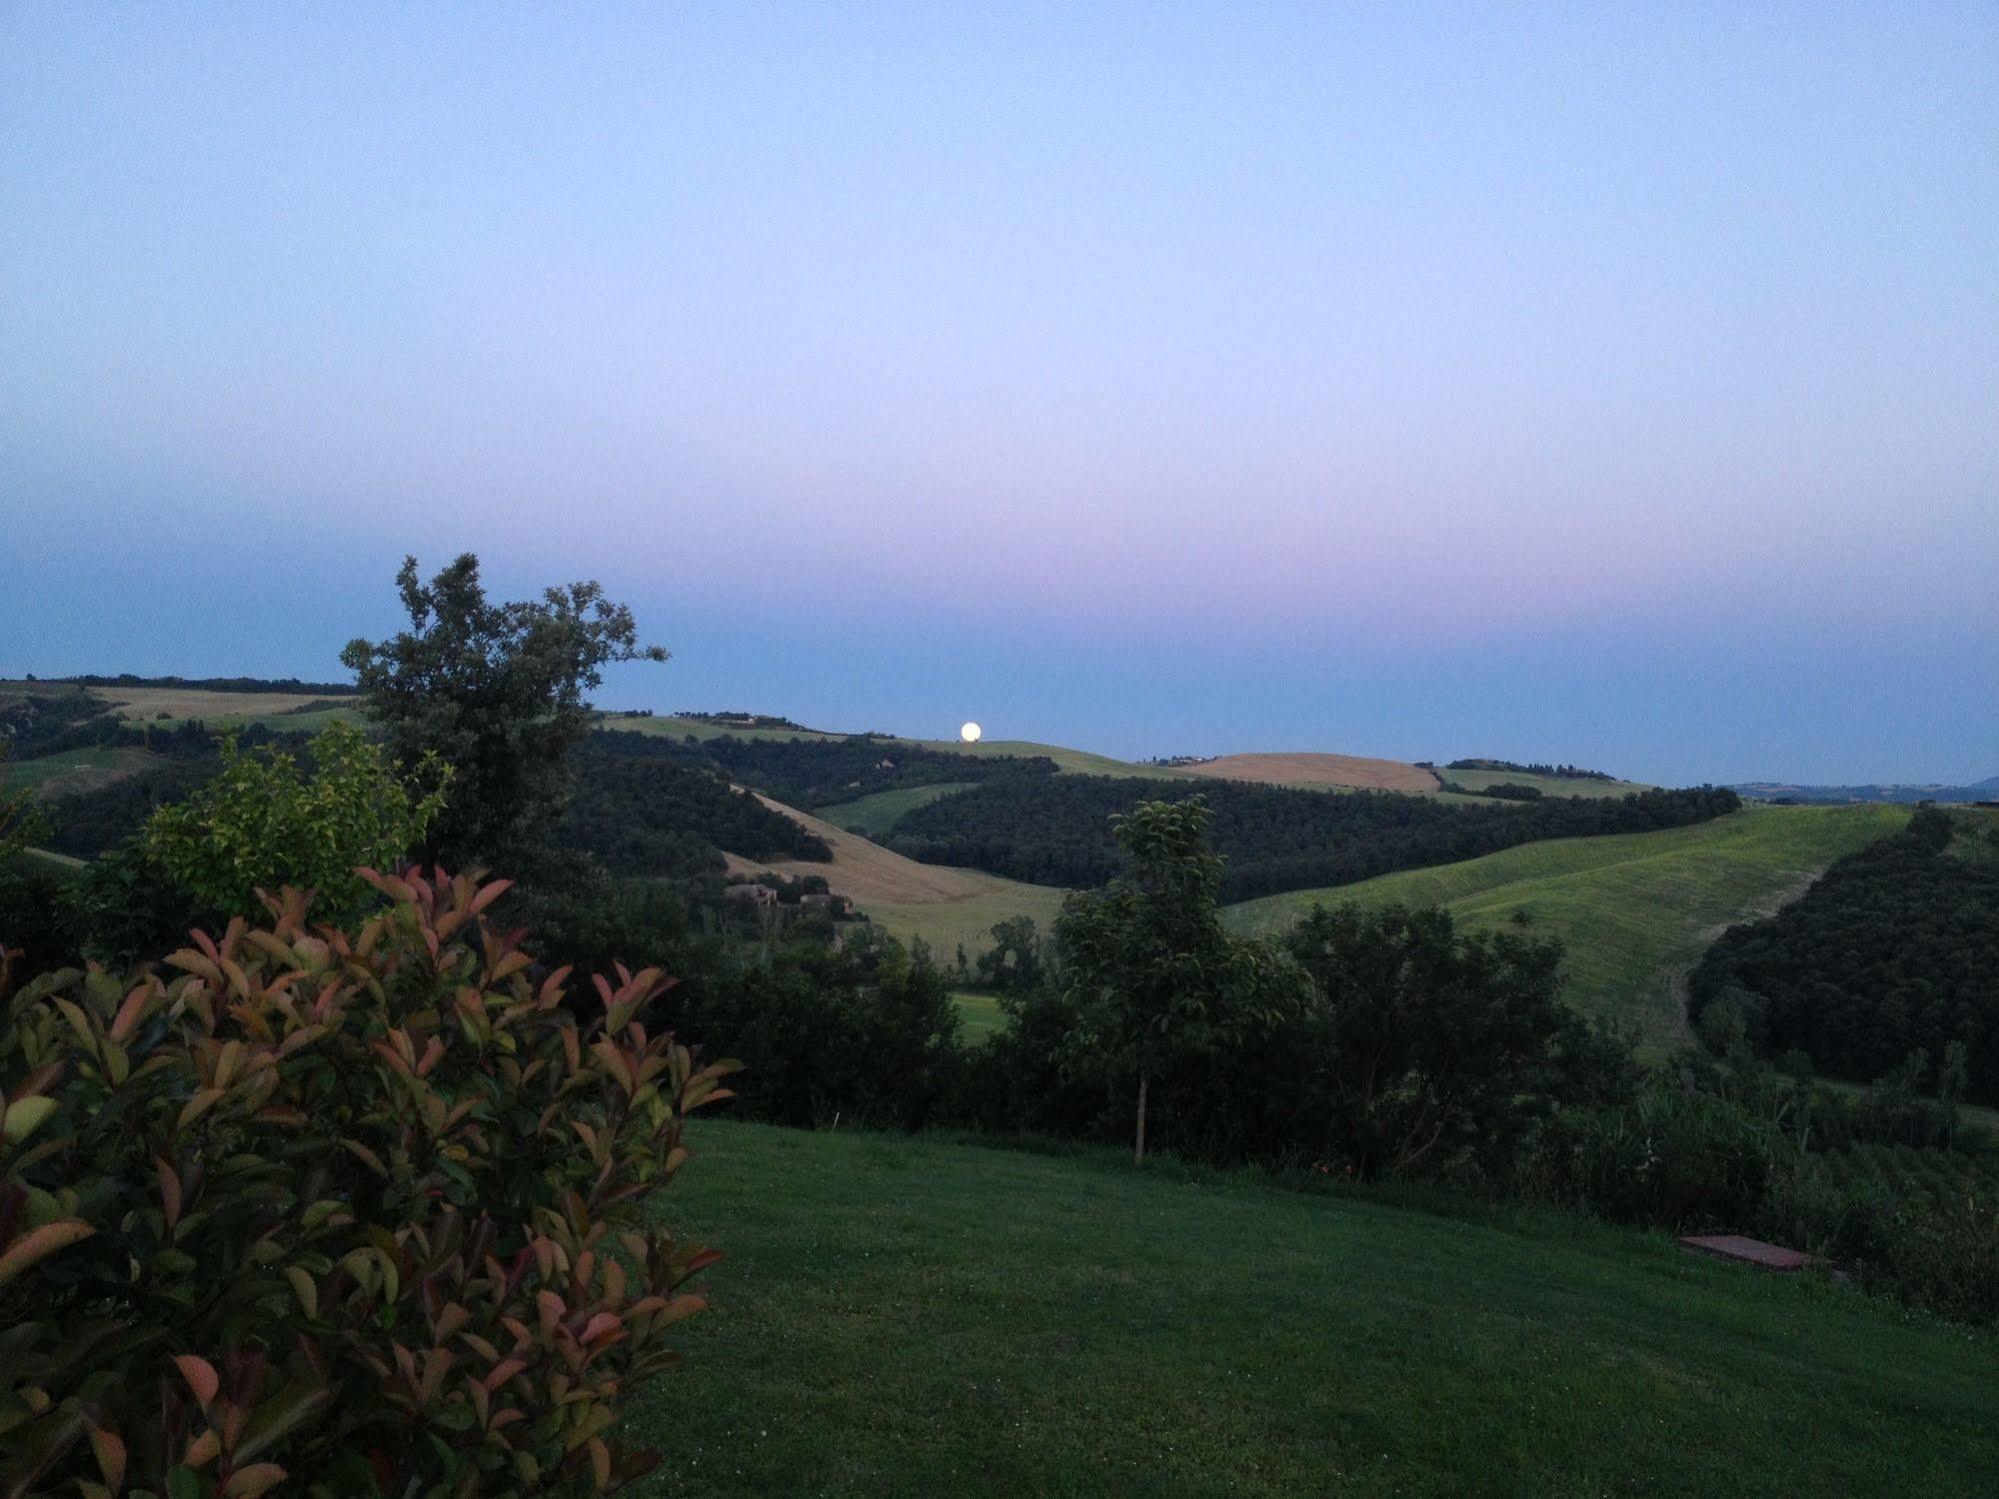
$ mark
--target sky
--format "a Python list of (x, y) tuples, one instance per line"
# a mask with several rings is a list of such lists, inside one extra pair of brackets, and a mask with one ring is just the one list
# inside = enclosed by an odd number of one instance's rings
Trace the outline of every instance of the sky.
[(942, 736), (974, 717), (989, 733), (1134, 756), (1287, 749), (1576, 761), (1644, 780), (1966, 781), (1999, 771), (1999, 6), (1115, 5), (67, 6), (0, 2), (0, 671), (340, 676), (339, 646), (396, 629), (395, 569), (475, 550), (496, 596), (595, 577), (675, 659), (610, 671), (605, 706), (764, 710), (827, 728)]

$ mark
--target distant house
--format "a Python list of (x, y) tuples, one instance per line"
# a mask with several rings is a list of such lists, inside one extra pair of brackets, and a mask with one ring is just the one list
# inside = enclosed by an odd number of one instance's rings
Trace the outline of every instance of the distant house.
[(756, 905), (773, 905), (777, 899), (776, 891), (764, 885), (753, 883), (740, 883), (727, 886), (724, 893), (730, 898)]

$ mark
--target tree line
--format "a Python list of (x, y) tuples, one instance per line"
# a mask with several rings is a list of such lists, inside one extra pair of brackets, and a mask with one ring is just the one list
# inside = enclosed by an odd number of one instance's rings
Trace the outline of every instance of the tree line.
[(1473, 770), (1537, 775), (1553, 778), (1613, 781), (1618, 778), (1606, 773), (1570, 764), (1524, 763), (1500, 759), (1474, 757), (1450, 761), (1444, 768), (1448, 770)]
[(1999, 1103), (1999, 858), (1981, 836), (1934, 807), (1917, 810), (1905, 830), (1835, 864), (1797, 901), (1766, 920), (1732, 928), (1711, 947), (1690, 978), (1690, 1004), (1697, 1026), (1718, 1038), (1739, 1027), (1759, 1055), (1800, 1053), (1822, 1072), (1855, 1079), (1874, 1079), (1906, 1065), (1913, 1052), (1923, 1052), (1925, 1068), (1943, 1063), (1953, 1042), (1964, 1047), (1969, 1071), (1967, 1098)]
[[(1220, 891), (1228, 902), (1287, 891), (1346, 884), (1399, 870), (1455, 862), (1542, 839), (1650, 831), (1702, 822), (1738, 810), (1741, 801), (1732, 791), (1706, 787), (1593, 800), (1558, 798), (1489, 809), (1460, 807), (1429, 797), (1368, 790), (1342, 794), (1219, 781), (1200, 787), (1211, 810), (1214, 847), (1227, 861)], [(1123, 868), (1109, 820), (1145, 801), (1181, 801), (1191, 792), (1186, 781), (1066, 775), (1000, 778), (915, 809), (900, 818), (884, 841), (892, 850), (925, 862), (977, 868), (1025, 882), (1080, 887), (1104, 884)]]

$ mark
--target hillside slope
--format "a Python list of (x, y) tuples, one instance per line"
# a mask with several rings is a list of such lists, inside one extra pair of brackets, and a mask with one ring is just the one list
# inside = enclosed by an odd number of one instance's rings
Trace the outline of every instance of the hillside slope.
[(1517, 912), (1527, 914), (1529, 933), (1560, 937), (1568, 947), (1566, 998), (1584, 1012), (1619, 1018), (1652, 1048), (1672, 1045), (1686, 1034), (1678, 985), (1699, 953), (1726, 925), (1760, 916), (1798, 894), (1828, 865), (1902, 826), (1907, 808), (1859, 806), (1828, 808), (1753, 807), (1708, 823), (1668, 831), (1537, 842), (1458, 864), (1406, 871), (1342, 887), (1286, 893), (1232, 906), (1227, 919), (1240, 932), (1282, 931), (1319, 903), (1443, 905), (1472, 927), (1509, 927)]
[(1154, 1494), (1643, 1495), (1976, 1494), (1999, 1468), (1999, 1386), (1990, 1377), (1994, 1338), (1929, 1323), (1815, 1277), (1781, 1277), (1692, 1255), (1653, 1235), (1516, 1209), (1482, 1221), (1443, 1217), (1345, 1195), (1304, 1195), (1157, 1162), (1143, 1173), (1112, 1151), (1049, 1156), (977, 1148), (934, 1137), (792, 1132), (714, 1119), (693, 1126), (693, 1161), (663, 1201), (662, 1220), (727, 1256), (701, 1278), (710, 1309), (673, 1330), (686, 1361), (632, 1400), (632, 1435), (671, 1452), (670, 1465), (628, 1492), (649, 1499), (688, 1488), (728, 1495)]
[(1197, 776), (1295, 786), (1315, 785), (1414, 792), (1434, 792), (1440, 788), (1436, 774), (1412, 764), (1387, 759), (1314, 752), (1234, 753), (1185, 768)]
[(992, 925), (1016, 915), (1028, 915), (1044, 927), (1051, 923), (1066, 891), (998, 878), (979, 871), (915, 862), (827, 821), (760, 795), (759, 800), (823, 838), (833, 852), (832, 862), (754, 861), (726, 854), (730, 873), (751, 874), (767, 871), (794, 878), (817, 874), (826, 878), (834, 891), (849, 896), (869, 918), (903, 941), (920, 938), (947, 960), (961, 943), (973, 954), (990, 944), (989, 931)]

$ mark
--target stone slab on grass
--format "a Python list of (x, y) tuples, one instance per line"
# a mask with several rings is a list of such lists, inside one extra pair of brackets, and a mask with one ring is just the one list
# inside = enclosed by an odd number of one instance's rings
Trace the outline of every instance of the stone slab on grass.
[(1796, 1271), (1816, 1262), (1815, 1258), (1802, 1252), (1739, 1235), (1682, 1236), (1678, 1241), (1681, 1245), (1694, 1250), (1779, 1271)]

